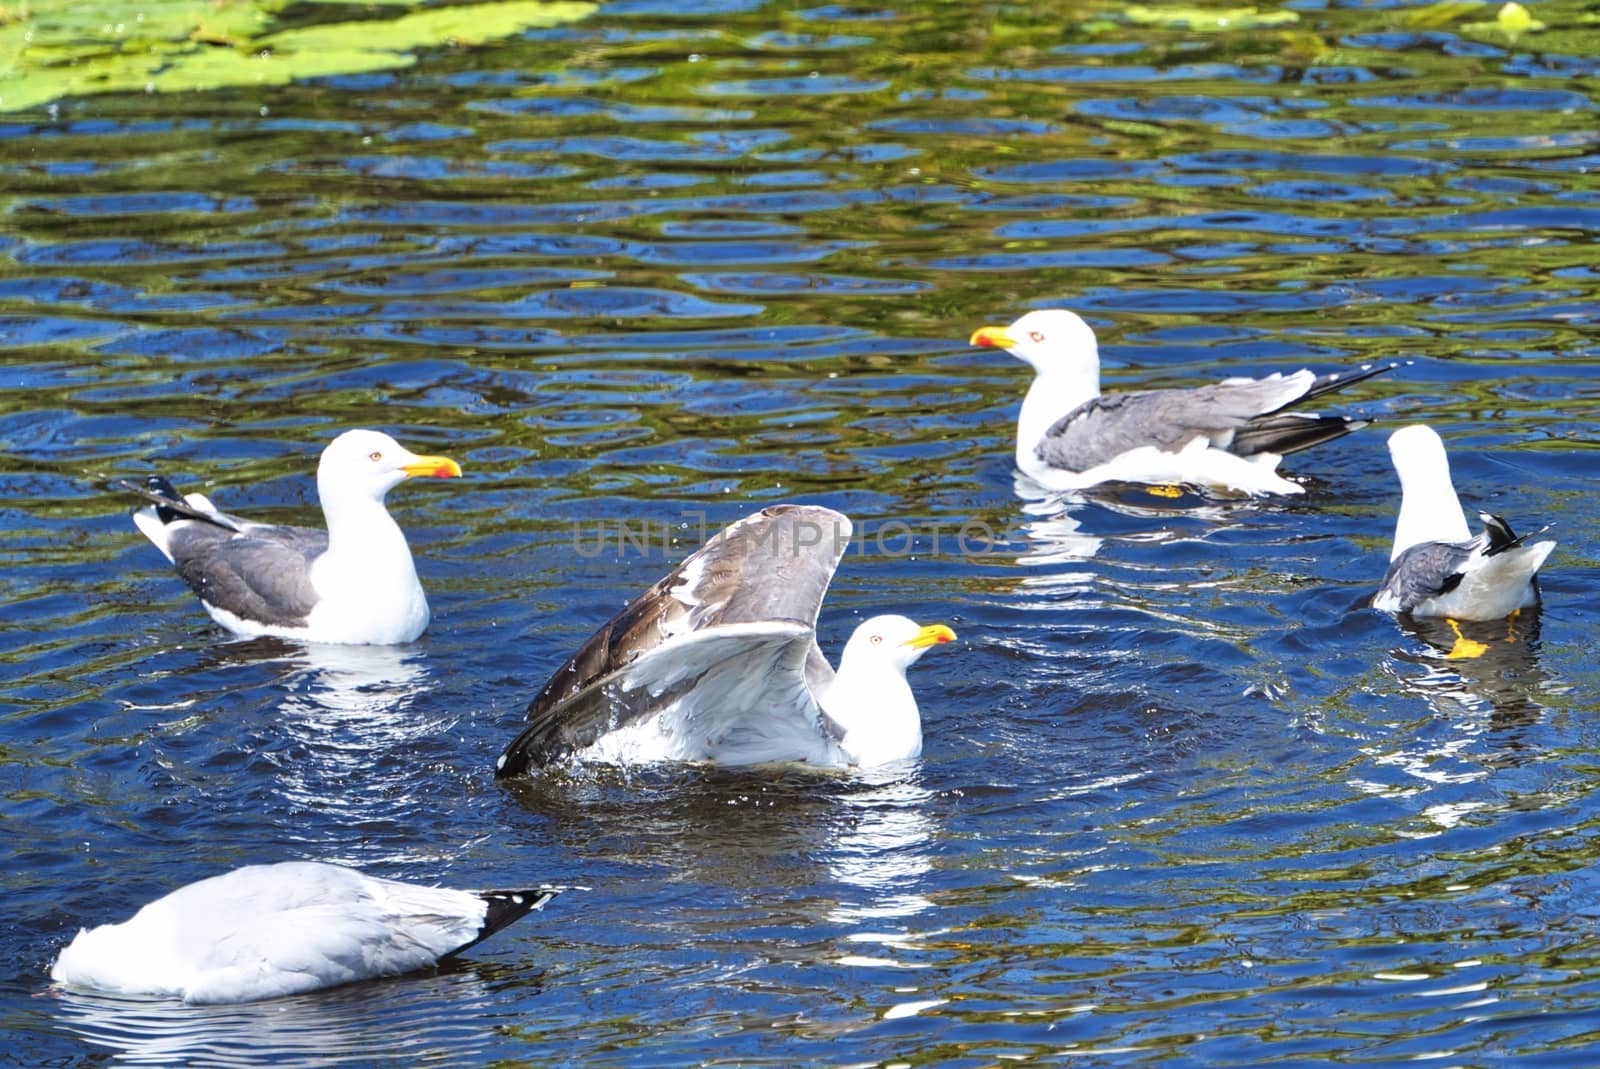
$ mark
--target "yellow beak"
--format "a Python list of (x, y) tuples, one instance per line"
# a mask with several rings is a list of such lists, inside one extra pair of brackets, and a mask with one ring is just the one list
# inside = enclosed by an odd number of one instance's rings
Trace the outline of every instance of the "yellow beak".
[(954, 641), (957, 637), (954, 631), (944, 624), (932, 624), (921, 628), (915, 636), (905, 642), (904, 645), (919, 649), (929, 647), (933, 645)]
[(1013, 347), (1016, 343), (1006, 332), (1004, 328), (996, 327), (983, 327), (974, 332), (970, 339), (969, 344), (980, 347), (989, 347), (1009, 349)]
[(415, 457), (413, 461), (400, 469), (410, 476), (427, 476), (443, 478), (452, 477), (461, 477), (462, 471), (458, 463), (449, 457), (424, 455)]

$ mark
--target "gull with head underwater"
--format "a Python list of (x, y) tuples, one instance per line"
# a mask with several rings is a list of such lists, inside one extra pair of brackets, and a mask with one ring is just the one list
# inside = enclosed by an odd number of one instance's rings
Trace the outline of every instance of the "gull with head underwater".
[(557, 893), (553, 887), (507, 891), (464, 891), (381, 879), (341, 865), (303, 861), (247, 866), (186, 885), (142, 907), (127, 921), (80, 930), (51, 966), (51, 979), (65, 986), (114, 994), (176, 998), (191, 1003), (236, 1003), (284, 996), (429, 967), (472, 946), (543, 905)]
[(1376, 609), (1422, 617), (1443, 617), (1467, 621), (1499, 619), (1540, 602), (1536, 573), (1557, 543), (1551, 540), (1527, 543), (1548, 527), (1528, 536), (1516, 536), (1506, 521), (1485, 511), (1478, 514), (1485, 529), (1473, 538), (1451, 479), (1449, 461), (1441, 438), (1431, 427), (1419, 424), (1397, 429), (1389, 439), (1389, 451), (1401, 483), (1402, 496), (1389, 568), (1372, 606)]

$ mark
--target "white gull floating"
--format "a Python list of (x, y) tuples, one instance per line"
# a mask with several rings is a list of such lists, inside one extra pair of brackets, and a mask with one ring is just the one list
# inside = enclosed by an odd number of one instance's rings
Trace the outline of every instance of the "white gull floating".
[(776, 762), (802, 762), (824, 767), (876, 766), (917, 757), (923, 749), (920, 712), (904, 673), (929, 647), (956, 639), (945, 624), (920, 626), (902, 615), (873, 616), (856, 627), (834, 671), (815, 642), (819, 607), (853, 530), (846, 516), (822, 507), (777, 504), (729, 525), (606, 624), (550, 679), (528, 708), (528, 724), (497, 760), (496, 776), (520, 775), (564, 756), (615, 763), (682, 760), (737, 766)]
[(165, 477), (149, 476), (142, 486), (123, 481), (117, 484), (154, 502), (133, 514), (134, 523), (169, 559), (215, 621), (229, 631), (248, 637), (268, 635), (311, 642), (355, 644), (393, 644), (413, 641), (426, 629), (431, 614), (404, 534), (384, 506), (387, 491), (411, 476), (460, 477), (461, 469), (453, 459), (412, 454), (383, 432), (353, 429), (338, 436), (322, 453), (316, 477), (327, 530), (258, 523), (219, 511), (203, 494), (180, 495)]
[(1282, 457), (1346, 435), (1368, 422), (1341, 416), (1291, 411), (1297, 406), (1393, 369), (1391, 365), (1320, 376), (1307, 369), (1255, 379), (1235, 378), (1200, 387), (1101, 393), (1098, 345), (1092, 329), (1072, 311), (1052, 309), (1030, 312), (1006, 327), (982, 327), (971, 336), (971, 345), (1004, 349), (1033, 368), (1037, 375), (1024, 400), (1018, 422), (1016, 464), (1022, 472), (1048, 491), (1075, 491), (1106, 482), (1195, 485), (1257, 495), (1302, 493), (1302, 486), (1275, 473)]
[(144, 906), (127, 921), (81, 930), (51, 966), (51, 979), (69, 987), (115, 994), (177, 998), (190, 1003), (236, 1003), (283, 996), (428, 967), (479, 942), (548, 902), (557, 890), (469, 891), (423, 886), (372, 877), (350, 868), (319, 861), (247, 866), (184, 886)]

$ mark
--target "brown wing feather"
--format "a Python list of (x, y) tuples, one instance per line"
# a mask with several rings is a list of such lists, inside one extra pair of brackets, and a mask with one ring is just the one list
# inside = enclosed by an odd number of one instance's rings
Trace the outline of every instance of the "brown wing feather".
[[(496, 776), (515, 775), (586, 746), (609, 731), (646, 718), (680, 695), (673, 693), (624, 692), (609, 685), (633, 660), (679, 637), (721, 625), (788, 621), (813, 630), (825, 591), (853, 530), (847, 517), (826, 508), (785, 504), (770, 507), (726, 527), (602, 627), (552, 676), (527, 708), (528, 725), (497, 762)], [(808, 676), (821, 670), (808, 665)]]

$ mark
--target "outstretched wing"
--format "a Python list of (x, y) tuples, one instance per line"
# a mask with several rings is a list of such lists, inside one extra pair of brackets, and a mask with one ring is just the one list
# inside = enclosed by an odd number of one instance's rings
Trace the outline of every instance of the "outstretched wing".
[(806, 680), (805, 665), (815, 646), (813, 629), (793, 622), (715, 625), (649, 650), (531, 722), (505, 751), (497, 764), (497, 776), (514, 775), (568, 753), (583, 751), (597, 759), (623, 764), (668, 760), (710, 761), (726, 767), (780, 761), (801, 761), (828, 766), (846, 763)]
[[(509, 776), (588, 746), (610, 732), (646, 723), (662, 712), (674, 714), (666, 724), (684, 738), (716, 739), (731, 730), (731, 712), (760, 712), (756, 691), (766, 692), (772, 700), (822, 682), (832, 675), (814, 642), (814, 630), (822, 598), (852, 533), (850, 521), (840, 513), (816, 506), (774, 505), (725, 528), (601, 628), (555, 673), (528, 707), (529, 724), (497, 762), (497, 776)], [(743, 670), (752, 690), (742, 695), (737, 684)], [(683, 699), (704, 687), (687, 706)]]

